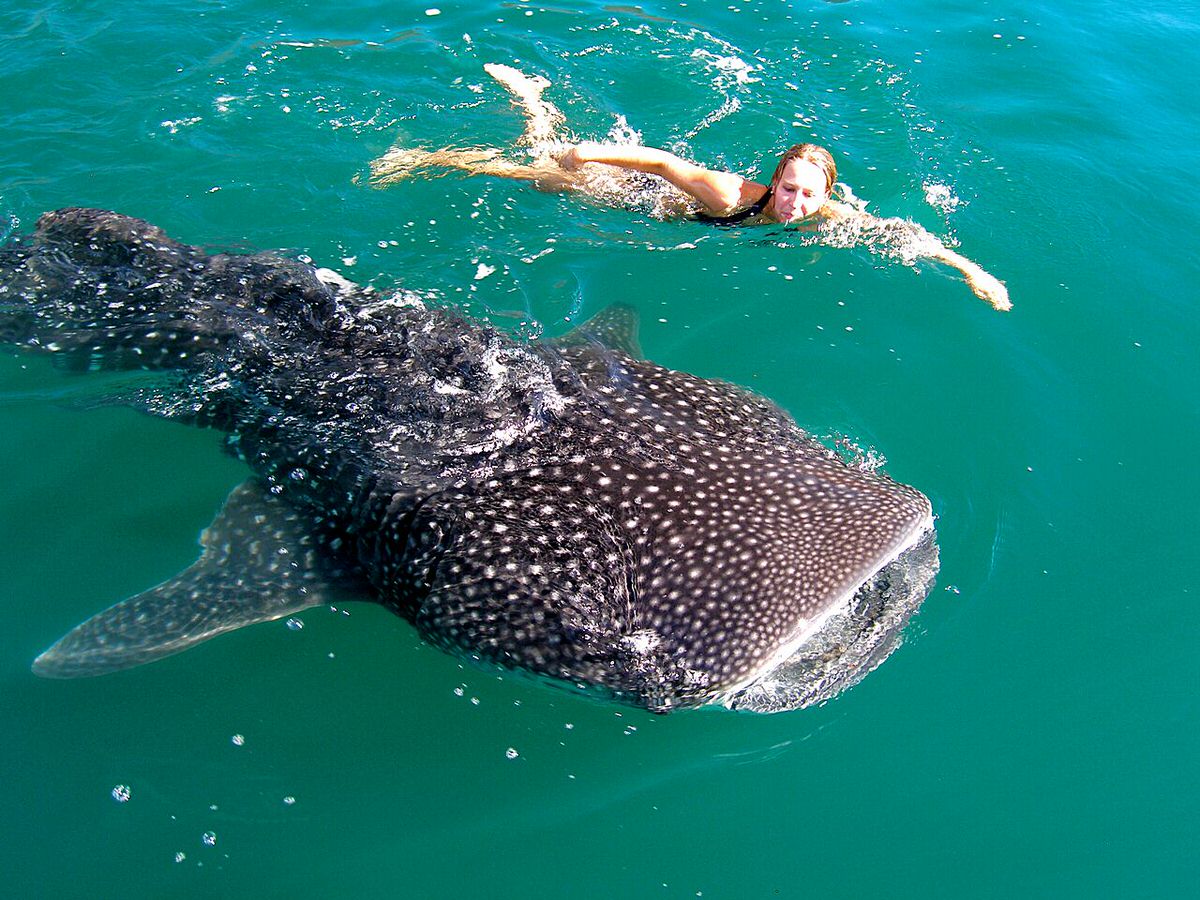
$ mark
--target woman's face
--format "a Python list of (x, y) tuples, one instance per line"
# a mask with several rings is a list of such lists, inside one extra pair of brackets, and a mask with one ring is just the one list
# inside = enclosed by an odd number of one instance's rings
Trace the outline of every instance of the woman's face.
[(820, 167), (806, 160), (795, 159), (788, 162), (774, 188), (773, 207), (777, 218), (782, 222), (795, 222), (815, 214), (829, 198), (826, 188), (826, 174)]

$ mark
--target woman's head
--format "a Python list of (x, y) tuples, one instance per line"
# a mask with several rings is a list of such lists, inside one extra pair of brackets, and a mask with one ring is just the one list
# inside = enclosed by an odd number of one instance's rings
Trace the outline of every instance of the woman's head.
[(778, 218), (782, 221), (796, 221), (812, 215), (828, 200), (837, 177), (836, 164), (828, 150), (815, 144), (805, 143), (792, 146), (781, 157), (770, 182), (773, 193), (773, 207)]

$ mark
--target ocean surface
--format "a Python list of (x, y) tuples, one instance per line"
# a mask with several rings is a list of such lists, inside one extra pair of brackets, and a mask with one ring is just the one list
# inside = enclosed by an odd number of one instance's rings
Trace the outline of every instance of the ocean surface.
[[(658, 717), (466, 665), (423, 643), (407, 623), (370, 604), (309, 610), (298, 629), (279, 622), (241, 630), (150, 666), (91, 680), (48, 682), (30, 674), (31, 659), (79, 621), (191, 564), (199, 534), (247, 470), (219, 450), (219, 437), (98, 402), (104, 378), (67, 376), (39, 357), (0, 352), (0, 774), (0, 868), (7, 897), (460, 897), (519, 898), (1200, 897), (1200, 655), (1197, 651), (1198, 361), (1199, 5), (1073, 0), (573, 3), (291, 2), (256, 0), (10, 0), (0, 12), (0, 230), (28, 230), (42, 211), (75, 204), (115, 208), (210, 249), (282, 249), (381, 288), (402, 285), (524, 333), (553, 335), (618, 300), (638, 309), (646, 355), (663, 365), (747, 385), (778, 402), (812, 433), (886, 456), (887, 473), (928, 493), (936, 511), (943, 568), (903, 647), (859, 685), (821, 707), (767, 717), (710, 709)], [(912, 218), (1007, 283), (1015, 309), (996, 313), (942, 266), (897, 262), (870, 249), (813, 246), (777, 229), (717, 230), (463, 174), (369, 187), (369, 162), (393, 146), (511, 146), (522, 118), (481, 66), (496, 60), (545, 76), (576, 137), (634, 139), (765, 179), (785, 146), (810, 139), (832, 147), (844, 179), (875, 213)]]

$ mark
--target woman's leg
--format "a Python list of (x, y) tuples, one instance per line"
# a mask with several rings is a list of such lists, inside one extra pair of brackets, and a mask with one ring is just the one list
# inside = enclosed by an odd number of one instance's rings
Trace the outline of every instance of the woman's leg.
[(525, 131), (518, 142), (539, 149), (558, 141), (557, 130), (565, 123), (565, 117), (555, 105), (543, 99), (542, 95), (551, 82), (540, 76), (528, 76), (513, 67), (501, 64), (490, 63), (483, 66), (486, 72), (508, 90), (523, 108), (527, 118)]
[(377, 186), (385, 186), (412, 176), (423, 169), (440, 169), (445, 171), (436, 174), (445, 174), (447, 170), (457, 169), (472, 174), (490, 175), (532, 182), (539, 189), (552, 191), (565, 190), (575, 186), (578, 180), (576, 175), (562, 169), (551, 159), (545, 158), (532, 165), (518, 164), (502, 157), (499, 149), (469, 149), (447, 148), (435, 150), (394, 148), (383, 156), (371, 162), (371, 183)]
[(446, 148), (432, 151), (420, 148), (408, 148), (396, 147), (371, 162), (371, 183), (381, 186), (411, 177), (420, 170), (428, 168), (459, 169), (473, 174), (483, 172), (482, 167), (495, 162), (504, 162), (495, 159), (501, 152), (497, 149), (466, 149)]
[(371, 184), (382, 186), (405, 179), (424, 169), (456, 169), (472, 174), (482, 174), (528, 181), (543, 190), (557, 191), (580, 187), (582, 177), (561, 168), (551, 152), (558, 139), (556, 132), (565, 120), (563, 114), (551, 103), (541, 98), (549, 83), (545, 78), (528, 76), (513, 67), (500, 64), (486, 64), (485, 70), (511, 93), (526, 114), (526, 128), (518, 143), (530, 146), (535, 156), (532, 164), (517, 163), (503, 157), (501, 150), (494, 148), (463, 149), (450, 147), (436, 150), (394, 148), (371, 163)]

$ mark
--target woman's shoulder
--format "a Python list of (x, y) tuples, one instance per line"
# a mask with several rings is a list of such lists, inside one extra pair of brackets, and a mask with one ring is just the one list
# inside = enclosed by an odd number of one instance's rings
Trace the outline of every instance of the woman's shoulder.
[(694, 178), (673, 181), (700, 203), (700, 211), (712, 216), (724, 216), (751, 205), (762, 195), (766, 188), (748, 180), (737, 174), (719, 170), (698, 168)]

